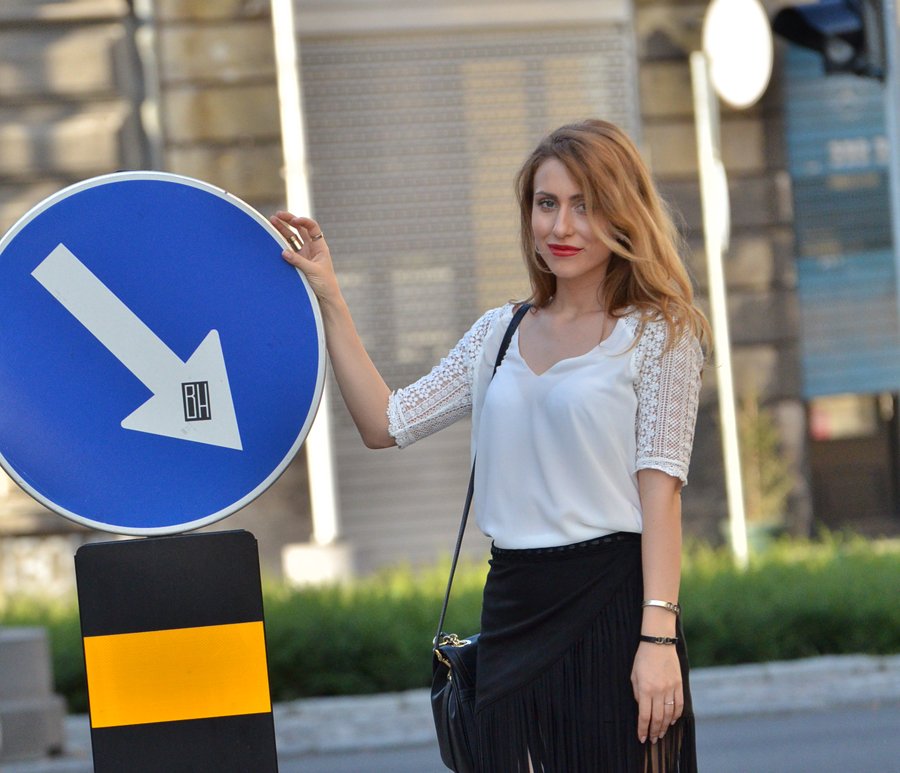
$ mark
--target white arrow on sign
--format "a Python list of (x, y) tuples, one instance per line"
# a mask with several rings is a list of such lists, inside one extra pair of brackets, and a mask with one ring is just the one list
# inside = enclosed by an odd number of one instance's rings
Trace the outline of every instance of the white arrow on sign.
[(120, 423), (126, 429), (239, 450), (242, 446), (218, 331), (211, 330), (190, 358), (185, 363), (112, 292), (63, 244), (59, 244), (32, 272), (36, 280), (52, 295), (131, 372), (153, 392), (153, 396)]

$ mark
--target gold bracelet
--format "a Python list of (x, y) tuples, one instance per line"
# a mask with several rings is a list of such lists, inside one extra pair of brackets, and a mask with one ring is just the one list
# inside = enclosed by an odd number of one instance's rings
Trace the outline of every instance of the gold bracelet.
[(680, 615), (681, 608), (679, 604), (666, 601), (651, 599), (643, 601), (642, 607), (661, 607), (676, 615)]

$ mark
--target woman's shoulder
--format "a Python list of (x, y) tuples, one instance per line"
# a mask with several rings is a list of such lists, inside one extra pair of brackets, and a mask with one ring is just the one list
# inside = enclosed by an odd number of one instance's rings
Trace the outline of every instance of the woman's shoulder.
[(632, 338), (633, 344), (633, 360), (639, 372), (646, 366), (656, 367), (665, 356), (677, 361), (696, 361), (702, 364), (704, 358), (700, 341), (689, 327), (675, 325), (660, 312), (630, 308), (620, 316)]
[(642, 345), (668, 344), (670, 338), (673, 334), (684, 343), (692, 344), (698, 339), (687, 325), (680, 325), (667, 318), (661, 311), (652, 309), (647, 310), (632, 306), (622, 311), (619, 315), (626, 325), (635, 335), (640, 334)]
[(484, 316), (489, 317), (494, 321), (508, 320), (511, 319), (515, 311), (522, 305), (521, 302), (509, 301), (502, 305), (491, 309), (486, 312)]
[(486, 347), (491, 347), (495, 338), (501, 336), (512, 317), (514, 305), (509, 303), (485, 311), (472, 325), (462, 338), (456, 348), (458, 352), (462, 351), (470, 362), (476, 362)]
[(614, 314), (634, 339), (640, 334), (646, 332), (647, 326), (649, 321), (646, 314), (636, 307), (630, 305)]
[(484, 312), (472, 326), (469, 333), (481, 332), (481, 338), (489, 335), (493, 331), (502, 326), (507, 325), (512, 318), (514, 311), (520, 304), (516, 304), (511, 301), (501, 306), (490, 309)]

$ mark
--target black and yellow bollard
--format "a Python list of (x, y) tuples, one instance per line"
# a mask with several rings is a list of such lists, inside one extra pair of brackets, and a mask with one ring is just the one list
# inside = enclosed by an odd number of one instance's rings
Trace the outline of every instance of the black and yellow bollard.
[(267, 666), (257, 540), (247, 531), (229, 531), (87, 544), (78, 550), (75, 561), (90, 710), (90, 719), (95, 773), (177, 773), (237, 773), (278, 771)]

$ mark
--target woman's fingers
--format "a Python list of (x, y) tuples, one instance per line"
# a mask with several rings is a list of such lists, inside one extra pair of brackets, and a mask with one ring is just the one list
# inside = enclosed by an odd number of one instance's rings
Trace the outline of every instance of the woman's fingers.
[(273, 219), (278, 221), (285, 227), (289, 229), (292, 227), (296, 229), (307, 237), (304, 241), (318, 241), (322, 239), (324, 235), (319, 225), (314, 219), (306, 217), (294, 215), (286, 211), (278, 211)]
[(679, 684), (673, 696), (655, 697), (651, 700), (651, 716), (649, 724), (649, 735), (651, 742), (655, 743), (658, 739), (662, 739), (670, 727), (674, 726), (683, 713), (684, 707), (683, 689)]
[(638, 737), (641, 743), (645, 743), (648, 737), (652, 718), (652, 699), (647, 695), (641, 695), (638, 700), (638, 718), (637, 729)]
[(283, 251), (282, 256), (289, 262), (294, 262), (290, 259), (295, 255), (299, 255), (304, 246), (301, 236), (282, 221), (275, 217), (270, 218), (270, 220), (287, 244), (287, 248)]
[[(285, 211), (278, 211), (275, 216), (270, 217), (270, 221), (284, 238), (298, 251), (308, 239), (311, 231), (314, 234), (321, 231), (316, 223), (311, 219), (293, 215), (292, 213)], [(299, 246), (290, 241), (292, 236), (295, 240), (299, 234), (302, 240)]]
[(642, 742), (648, 740), (654, 744), (665, 735), (673, 720), (675, 703), (661, 695), (652, 697), (647, 696), (641, 705), (647, 706), (645, 710), (639, 711), (638, 734)]
[(663, 707), (662, 716), (658, 738), (662, 738), (665, 734), (673, 722), (675, 714), (676, 702), (673, 696), (665, 699), (663, 702)]
[(269, 218), (271, 223), (285, 239), (289, 241), (291, 236), (297, 236), (290, 224), (290, 220), (292, 220), (294, 216), (287, 212), (280, 211), (275, 215)]
[(638, 700), (638, 719), (637, 728), (639, 740), (643, 743), (648, 740), (655, 744), (682, 715), (684, 707), (683, 692), (679, 686), (674, 696), (660, 692), (652, 694), (647, 693), (636, 696)]
[(316, 225), (315, 221), (307, 217), (296, 215), (288, 211), (278, 211), (275, 216), (290, 225), (295, 227), (300, 226), (308, 228), (311, 225)]
[(272, 223), (289, 244), (289, 249), (283, 253), (283, 257), (289, 262), (296, 266), (306, 270), (302, 264), (303, 260), (330, 265), (330, 253), (321, 228), (317, 222), (310, 218), (295, 215), (285, 211), (280, 211), (271, 219)]
[(684, 708), (684, 698), (683, 685), (679, 685), (676, 689), (675, 694), (673, 699), (675, 703), (674, 706), (673, 717), (670, 723), (673, 725), (680, 719), (683, 714)]
[(652, 713), (649, 728), (649, 736), (652, 743), (656, 743), (664, 732), (667, 725), (664, 720), (666, 708), (663, 696), (657, 696), (652, 701)]

